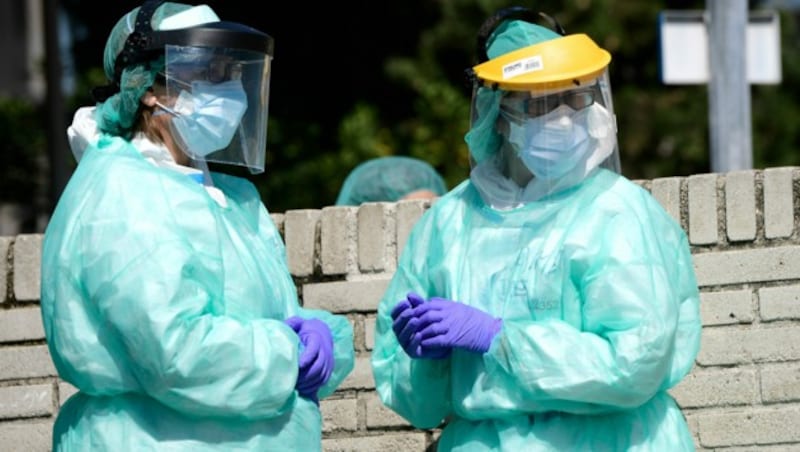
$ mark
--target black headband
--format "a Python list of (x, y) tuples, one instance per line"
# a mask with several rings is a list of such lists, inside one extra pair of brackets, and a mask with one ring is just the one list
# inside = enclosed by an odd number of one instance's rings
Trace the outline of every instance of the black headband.
[(139, 9), (135, 23), (134, 29), (126, 39), (123, 48), (115, 60), (113, 80), (107, 85), (93, 88), (91, 92), (93, 98), (98, 102), (103, 102), (110, 97), (119, 92), (122, 71), (129, 65), (146, 60), (143, 50), (148, 47), (149, 36), (153, 30), (151, 22), (154, 11), (166, 1), (164, 0), (146, 0)]
[(145, 49), (152, 48), (149, 44), (150, 37), (153, 30), (152, 23), (152, 17), (156, 9), (163, 4), (165, 0), (146, 0), (139, 9), (135, 23), (134, 30), (130, 33), (125, 42), (123, 48), (120, 52), (115, 61), (114, 76), (114, 81), (119, 83), (122, 71), (127, 66), (140, 62), (145, 58), (143, 54)]

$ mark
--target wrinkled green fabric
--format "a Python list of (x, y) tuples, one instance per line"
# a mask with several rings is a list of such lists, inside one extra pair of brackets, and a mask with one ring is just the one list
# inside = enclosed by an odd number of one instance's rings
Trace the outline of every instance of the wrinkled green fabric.
[(478, 87), (473, 101), (474, 117), (470, 130), (465, 134), (465, 141), (472, 157), (476, 164), (482, 163), (497, 153), (502, 143), (503, 138), (496, 128), (496, 124), (500, 111), (500, 102), (503, 92), (485, 87)]
[(144, 451), (319, 450), (321, 446), (321, 414), (315, 403), (299, 397), (294, 388), (297, 376), (299, 338), (283, 320), (294, 315), (326, 321), (334, 337), (335, 368), (329, 382), (319, 390), (320, 398), (330, 395), (354, 367), (353, 330), (345, 317), (299, 307), (295, 285), (287, 268), (284, 244), (254, 186), (244, 179), (213, 173), (214, 185), (226, 194), (227, 208), (216, 203), (201, 184), (178, 172), (152, 165), (126, 140), (105, 136), (87, 149), (62, 196), (45, 232), (42, 262), (41, 308), (49, 349), (60, 377), (80, 389), (60, 410), (53, 434), (54, 451)]
[(413, 158), (401, 156), (390, 156), (370, 160), (360, 164), (348, 175), (340, 191), (336, 201), (336, 205), (348, 205), (355, 206), (365, 202), (395, 202), (407, 195), (418, 190), (428, 190), (441, 197), (447, 190), (444, 180), (432, 166), (424, 161)]
[[(382, 402), (419, 428), (432, 428), (449, 419), (439, 441), (439, 451), (501, 450), (506, 451), (693, 451), (692, 438), (679, 408), (666, 392), (688, 374), (700, 346), (699, 294), (688, 242), (682, 229), (645, 190), (613, 172), (599, 168), (579, 186), (510, 211), (495, 211), (486, 206), (470, 181), (466, 181), (435, 202), (413, 228), (392, 280), (379, 306), (372, 363), (377, 390)], [(411, 290), (427, 298), (438, 296), (463, 302), (503, 319), (503, 327), (484, 356), (455, 349), (450, 358), (441, 360), (410, 359), (392, 332), (390, 311)]]
[[(474, 116), (470, 129), (466, 134), (464, 138), (472, 157), (477, 164), (481, 163), (496, 153), (502, 142), (502, 138), (495, 128), (495, 124), (499, 115), (499, 107), (503, 91), (480, 86), (476, 92), (473, 100)], [(487, 40), (487, 56), (492, 59), (516, 50), (560, 37), (556, 32), (547, 28), (521, 20), (513, 20), (502, 22)]]
[[(120, 91), (103, 102), (97, 104), (95, 119), (100, 130), (115, 136), (131, 137), (132, 130), (140, 105), (140, 99), (153, 84), (156, 74), (164, 68), (163, 56), (158, 59), (147, 64), (140, 64), (129, 66), (122, 71), (120, 82)], [(136, 18), (140, 8), (137, 7), (118, 20), (110, 33), (105, 45), (103, 62), (105, 74), (109, 81), (114, 79), (116, 58), (124, 47), (125, 42), (135, 27)], [(162, 20), (193, 7), (189, 5), (170, 2), (166, 2), (156, 9), (151, 19), (152, 28), (157, 30)]]
[(149, 67), (137, 65), (124, 70), (121, 75), (120, 86), (120, 92), (110, 97), (105, 101), (96, 104), (95, 117), (99, 129), (112, 135), (130, 138), (133, 133), (133, 128), (140, 105), (140, 99), (153, 84), (157, 72), (163, 69), (164, 64), (163, 59), (152, 63)]

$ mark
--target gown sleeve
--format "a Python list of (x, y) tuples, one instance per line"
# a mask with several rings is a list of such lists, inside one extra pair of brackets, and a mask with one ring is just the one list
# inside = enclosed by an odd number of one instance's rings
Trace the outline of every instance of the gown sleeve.
[(514, 411), (533, 412), (556, 411), (584, 414), (600, 413), (639, 406), (659, 392), (673, 386), (690, 370), (699, 347), (699, 294), (685, 233), (670, 221), (660, 221), (657, 211), (652, 218), (621, 214), (607, 220), (592, 246), (569, 257), (569, 275), (582, 301), (581, 317), (582, 327), (578, 328), (560, 319), (506, 321), (488, 353), (484, 355), (485, 372), (480, 385), (474, 385), (471, 398), (494, 401), (495, 405)]
[[(121, 256), (110, 250), (89, 253), (83, 258), (86, 262), (82, 289), (97, 305), (97, 311), (107, 324), (107, 330), (114, 338), (97, 338), (117, 341), (122, 344), (122, 353), (116, 357), (132, 372), (144, 392), (177, 411), (198, 416), (268, 418), (282, 414), (293, 395), (297, 372), (298, 339), (293, 330), (281, 321), (272, 319), (257, 319), (244, 322), (214, 311), (215, 286), (221, 273), (213, 259), (195, 252), (182, 239), (160, 235), (155, 239), (139, 241), (138, 251)], [(85, 232), (96, 237), (111, 225), (106, 224)]]
[(424, 214), (411, 233), (398, 263), (398, 267), (378, 308), (375, 337), (375, 345), (371, 362), (377, 391), (383, 403), (418, 428), (433, 428), (439, 425), (452, 411), (450, 400), (450, 360), (413, 359), (408, 356), (398, 342), (392, 328), (392, 320), (390, 314), (396, 303), (404, 299), (409, 291), (413, 291), (427, 298), (431, 289), (430, 282), (425, 279), (425, 270), (426, 252), (418, 244), (427, 243), (431, 232), (430, 223), (425, 220), (430, 216)]
[[(83, 334), (82, 342), (100, 341), (113, 357), (120, 372), (131, 375), (142, 392), (175, 410), (192, 416), (262, 418), (278, 417), (292, 407), (298, 367), (298, 338), (294, 331), (280, 319), (231, 315), (225, 307), (231, 305), (249, 305), (253, 300), (236, 300), (244, 293), (225, 289), (225, 279), (242, 275), (226, 275), (226, 267), (217, 239), (222, 225), (206, 206), (207, 197), (193, 195), (165, 175), (136, 160), (117, 157), (97, 183), (87, 188), (94, 205), (81, 210), (76, 218), (77, 236), (70, 246), (69, 266), (73, 269), (81, 297), (100, 326), (98, 338)], [(296, 295), (281, 302), (297, 304)], [(89, 384), (85, 385), (102, 392), (103, 386)], [(90, 343), (76, 346), (91, 349)], [(247, 250), (239, 250), (242, 256), (248, 256)]]
[[(325, 310), (302, 308), (296, 301), (287, 306), (286, 317), (298, 316), (307, 319), (317, 319), (326, 323), (333, 335), (334, 369), (328, 381), (318, 389), (317, 395), (320, 400), (334, 393), (337, 388), (352, 371), (355, 363), (354, 338), (352, 325), (345, 316), (337, 315)], [(287, 278), (291, 279), (286, 261), (285, 245), (278, 231), (265, 206), (261, 206), (260, 211), (260, 218), (261, 228), (266, 236), (265, 240), (273, 243), (280, 258), (283, 267), (287, 268)]]
[(354, 366), (353, 330), (349, 321), (344, 317), (339, 315), (335, 315), (327, 311), (315, 309), (307, 309), (301, 308), (297, 315), (303, 318), (312, 318), (320, 320), (326, 323), (330, 329), (333, 337), (334, 349), (334, 369), (328, 381), (319, 389), (317, 394), (319, 399), (325, 398), (333, 393), (349, 374), (352, 370)]

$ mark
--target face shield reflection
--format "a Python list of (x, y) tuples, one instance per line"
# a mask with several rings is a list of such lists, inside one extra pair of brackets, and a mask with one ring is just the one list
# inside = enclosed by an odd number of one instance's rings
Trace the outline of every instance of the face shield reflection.
[(192, 159), (248, 167), (252, 173), (264, 172), (270, 72), (270, 56), (259, 52), (242, 50), (187, 46), (166, 46), (166, 64), (162, 77), (165, 85), (167, 101), (162, 107), (171, 115), (170, 128), (179, 147)]
[(578, 88), (551, 94), (539, 95), (526, 91), (509, 91), (502, 97), (500, 109), (502, 115), (508, 119), (520, 123), (527, 118), (535, 118), (551, 112), (561, 105), (565, 105), (576, 111), (589, 107), (597, 101), (603, 103), (602, 95), (598, 86), (594, 85), (586, 88)]

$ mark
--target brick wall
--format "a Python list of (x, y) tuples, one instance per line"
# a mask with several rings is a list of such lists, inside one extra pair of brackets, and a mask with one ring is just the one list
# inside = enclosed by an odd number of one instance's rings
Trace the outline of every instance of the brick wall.
[[(800, 450), (800, 231), (797, 226), (800, 209), (800, 167), (657, 179), (637, 182), (650, 191), (689, 234), (701, 293), (703, 332), (701, 349), (691, 374), (671, 391), (684, 411), (700, 451)], [(286, 241), (289, 264), (305, 306), (326, 309), (348, 316), (355, 329), (356, 367), (334, 396), (322, 402), (325, 451), (425, 451), (439, 432), (415, 430), (381, 404), (374, 391), (369, 359), (374, 338), (375, 310), (413, 224), (429, 205), (422, 201), (407, 202), (366, 204), (359, 207), (328, 207), (318, 210), (295, 210), (273, 216)], [(47, 352), (38, 306), (41, 235), (0, 236), (0, 451), (49, 451), (52, 424), (59, 407), (76, 389), (58, 379)]]

